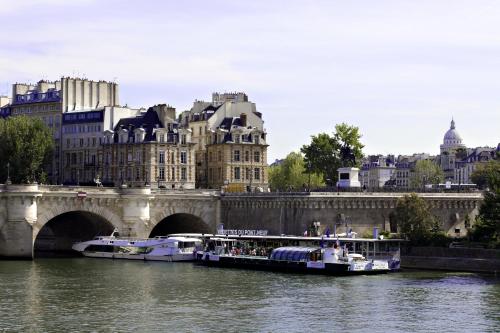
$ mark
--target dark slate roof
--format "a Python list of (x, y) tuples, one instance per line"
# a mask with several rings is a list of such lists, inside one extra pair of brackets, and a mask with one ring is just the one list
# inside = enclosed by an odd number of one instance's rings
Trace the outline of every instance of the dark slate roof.
[(223, 104), (216, 106), (215, 106), (211, 104), (204, 109), (202, 110), (205, 111), (217, 111), (220, 107)]
[[(129, 130), (128, 136), (130, 137), (134, 135), (133, 131), (137, 128), (143, 128), (146, 132), (145, 138), (144, 142), (156, 141), (156, 136), (154, 133), (154, 128), (164, 128), (164, 124), (162, 124), (158, 116), (157, 112), (152, 109), (154, 108), (149, 108), (147, 112), (143, 113), (139, 116), (127, 118), (122, 118), (117, 124), (114, 129), (115, 133), (114, 138), (114, 142), (117, 143), (118, 141), (118, 131), (122, 128)], [(173, 131), (169, 131), (169, 140), (171, 135), (177, 135)], [(174, 124), (174, 128), (178, 128), (178, 124)]]
[(223, 120), (219, 126), (220, 128), (229, 130), (232, 126), (233, 122), (233, 118), (231, 117), (227, 117), (223, 119)]
[(222, 104), (217, 106), (210, 104), (201, 111), (202, 112), (192, 114), (191, 117), (190, 121), (196, 121), (207, 120), (212, 117), (215, 113), (222, 105)]

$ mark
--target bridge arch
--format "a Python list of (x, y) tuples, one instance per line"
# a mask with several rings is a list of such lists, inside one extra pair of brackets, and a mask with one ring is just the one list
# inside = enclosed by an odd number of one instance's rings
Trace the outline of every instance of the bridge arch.
[(98, 235), (110, 235), (115, 228), (113, 224), (101, 216), (87, 211), (69, 211), (56, 216), (43, 225), (34, 237), (33, 250), (34, 257), (45, 256), (51, 256), (62, 253), (73, 254), (71, 248), (75, 242), (89, 240)]
[(162, 236), (170, 234), (179, 233), (211, 233), (212, 231), (210, 227), (198, 216), (192, 214), (184, 213), (176, 213), (166, 217), (158, 222), (152, 229), (148, 237)]
[(147, 230), (147, 235), (151, 236), (164, 235), (170, 233), (215, 233), (216, 225), (213, 209), (207, 209), (203, 204), (189, 204), (184, 201), (178, 201), (162, 207), (157, 206), (153, 209)]
[(33, 252), (35, 256), (41, 256), (45, 253), (66, 252), (71, 253), (71, 246), (74, 242), (91, 239), (97, 235), (109, 235), (116, 227), (120, 231), (122, 226), (121, 219), (112, 211), (106, 207), (100, 206), (96, 204), (77, 202), (72, 200), (68, 200), (57, 204), (44, 205), (43, 201), (39, 206), (37, 219), (32, 228)]

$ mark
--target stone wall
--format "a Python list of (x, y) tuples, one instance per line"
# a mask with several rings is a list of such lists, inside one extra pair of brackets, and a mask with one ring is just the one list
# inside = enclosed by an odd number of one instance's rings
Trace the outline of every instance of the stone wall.
[[(395, 207), (398, 198), (405, 194), (397, 193), (315, 193), (299, 195), (264, 193), (262, 194), (245, 195), (227, 194), (221, 197), (222, 210), (221, 221), (227, 229), (267, 229), (270, 234), (287, 234), (300, 235), (310, 226), (313, 221), (319, 221), (324, 231), (328, 226), (332, 232), (336, 223), (338, 232), (343, 232), (349, 227), (361, 235), (366, 232), (372, 232), (373, 228), (377, 226), (381, 230), (391, 231), (390, 214)], [(432, 211), (441, 222), (444, 230), (450, 234), (455, 234), (456, 229), (460, 230), (459, 236), (465, 234), (466, 229), (464, 225), (465, 217), (469, 216), (472, 221), (477, 213), (478, 204), (482, 198), (480, 193), (452, 194), (429, 194), (421, 194), (430, 205)]]
[(458, 271), (479, 272), (497, 274), (500, 272), (500, 250), (477, 249), (465, 248), (449, 248), (427, 247), (412, 247), (406, 251), (402, 257), (401, 263), (402, 268)]

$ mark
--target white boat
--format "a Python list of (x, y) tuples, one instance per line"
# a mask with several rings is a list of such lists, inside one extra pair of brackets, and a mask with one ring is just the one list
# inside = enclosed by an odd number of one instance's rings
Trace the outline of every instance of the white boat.
[(126, 238), (115, 237), (114, 234), (110, 236), (99, 236), (92, 240), (75, 243), (71, 248), (87, 257), (121, 259), (159, 261), (166, 261), (170, 262), (177, 261), (190, 261), (194, 260), (196, 251), (201, 249), (202, 240), (198, 238), (188, 237), (170, 237), (160, 236), (148, 239)]

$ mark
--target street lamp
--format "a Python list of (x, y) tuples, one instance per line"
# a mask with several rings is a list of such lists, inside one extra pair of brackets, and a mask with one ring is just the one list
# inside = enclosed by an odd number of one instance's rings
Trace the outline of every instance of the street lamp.
[(310, 192), (311, 182), (311, 163), (312, 162), (308, 161), (308, 192)]
[(8, 162), (7, 165), (7, 178), (6, 182), (8, 186), (9, 185), (11, 184), (10, 175), (10, 162)]

